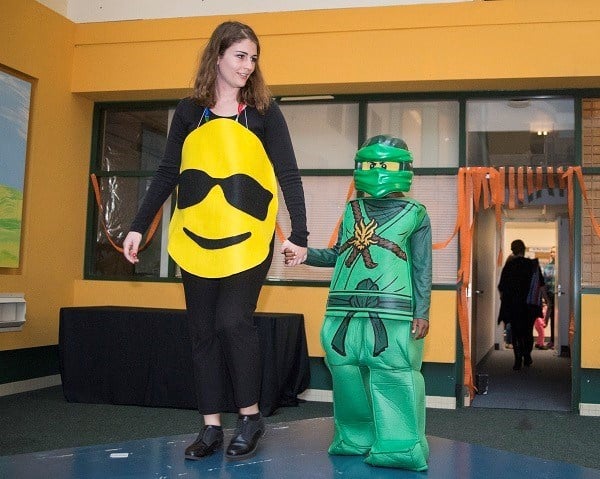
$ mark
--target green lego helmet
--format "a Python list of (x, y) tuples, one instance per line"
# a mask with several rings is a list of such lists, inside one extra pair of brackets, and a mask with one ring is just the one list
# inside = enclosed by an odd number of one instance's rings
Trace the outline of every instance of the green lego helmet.
[(404, 140), (387, 135), (377, 135), (367, 140), (357, 152), (355, 158), (354, 180), (356, 189), (377, 198), (383, 197), (393, 192), (409, 192), (413, 179), (412, 162), (413, 158)]

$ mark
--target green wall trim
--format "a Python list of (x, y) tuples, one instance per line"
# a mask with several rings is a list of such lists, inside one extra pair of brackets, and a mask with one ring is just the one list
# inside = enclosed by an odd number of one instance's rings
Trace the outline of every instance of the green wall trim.
[(580, 403), (595, 404), (600, 404), (600, 369), (580, 369), (580, 388), (581, 393), (580, 398)]
[(4, 384), (14, 382), (59, 374), (59, 362), (58, 345), (46, 346), (14, 350), (0, 351), (0, 384)]
[[(0, 384), (7, 383), (60, 374), (58, 345), (47, 346), (5, 351), (0, 351)], [(426, 386), (426, 394), (430, 396), (437, 396), (454, 397), (457, 381), (456, 364), (436, 363), (424, 363), (422, 369)], [(332, 390), (332, 379), (323, 357), (309, 357), (311, 377), (309, 389)], [(590, 375), (596, 375), (593, 382), (596, 386), (595, 399), (600, 398), (600, 371), (594, 370), (588, 370)]]
[(311, 389), (328, 390), (332, 390), (332, 379), (329, 370), (325, 364), (323, 357), (309, 357), (310, 365), (310, 370), (311, 376), (309, 388)]
[(427, 362), (422, 364), (422, 373), (425, 380), (426, 396), (456, 397), (456, 393), (458, 381), (457, 371), (455, 363), (431, 363)]
[[(426, 390), (426, 395), (431, 396), (455, 397), (456, 386), (457, 382), (456, 367), (454, 363), (449, 364), (445, 363), (423, 363), (422, 372), (425, 380)], [(332, 390), (332, 382), (331, 375), (322, 357), (310, 357), (310, 365), (311, 377), (309, 389)]]

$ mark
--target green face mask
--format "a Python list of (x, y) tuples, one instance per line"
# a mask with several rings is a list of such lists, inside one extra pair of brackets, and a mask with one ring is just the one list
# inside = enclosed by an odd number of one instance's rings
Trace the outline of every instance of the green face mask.
[(371, 170), (354, 170), (354, 176), (355, 186), (358, 191), (362, 191), (376, 198), (382, 198), (393, 192), (409, 192), (413, 175), (412, 171), (403, 171), (393, 172), (378, 168)]
[[(355, 186), (358, 191), (362, 191), (376, 198), (380, 198), (394, 192), (409, 192), (413, 177), (412, 166), (412, 155), (408, 150), (380, 143), (378, 143), (359, 149), (355, 158), (356, 166), (354, 173)], [(381, 163), (379, 162), (394, 163), (399, 163), (399, 171), (393, 171), (379, 167), (363, 169), (363, 164), (368, 163)]]

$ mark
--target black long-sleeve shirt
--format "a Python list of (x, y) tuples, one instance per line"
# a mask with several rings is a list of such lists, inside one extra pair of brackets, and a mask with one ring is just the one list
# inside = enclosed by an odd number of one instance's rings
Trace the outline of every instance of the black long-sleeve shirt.
[[(273, 101), (265, 114), (260, 114), (255, 108), (247, 107), (239, 116), (238, 121), (254, 133), (261, 141), (272, 164), (290, 216), (292, 230), (288, 240), (299, 246), (306, 246), (308, 234), (306, 223), (306, 214), (303, 187), (286, 122), (277, 104)], [(177, 185), (179, 177), (183, 144), (187, 136), (200, 124), (205, 108), (192, 98), (185, 98), (177, 105), (170, 128), (164, 156), (154, 176), (136, 216), (129, 230), (143, 233), (147, 230), (155, 214)], [(211, 113), (211, 118), (217, 117)]]

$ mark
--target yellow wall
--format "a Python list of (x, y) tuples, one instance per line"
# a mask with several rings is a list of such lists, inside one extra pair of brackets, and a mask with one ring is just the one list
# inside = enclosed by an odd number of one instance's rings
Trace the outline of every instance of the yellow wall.
[[(595, 60), (597, 40), (600, 34), (600, 11), (596, 0), (527, 0), (505, 0), (496, 2), (476, 2), (242, 15), (237, 18), (252, 25), (260, 36), (263, 47), (261, 62), (268, 80), (277, 94), (457, 90), (593, 86), (599, 86), (600, 66)], [(189, 85), (198, 51), (212, 30), (224, 17), (196, 18), (86, 24), (77, 25), (74, 64), (73, 90), (94, 97), (121, 99), (180, 96)]]
[[(600, 323), (597, 318), (600, 318), (600, 295), (587, 295), (582, 295), (581, 313), (582, 317), (581, 334), (581, 367), (585, 368), (600, 369)], [(584, 322), (583, 318), (587, 319)]]
[[(0, 350), (57, 344), (58, 309), (62, 306), (102, 304), (183, 307), (181, 288), (178, 284), (82, 281), (93, 100), (177, 99), (187, 93), (199, 50), (216, 24), (231, 17), (190, 18), (74, 25), (32, 0), (4, 0), (0, 20), (0, 63), (36, 78), (27, 177), (23, 265), (20, 271), (0, 271), (0, 292), (25, 292), (28, 300), (28, 322), (21, 333), (0, 333)], [(262, 67), (276, 94), (339, 93), (586, 87), (600, 87), (600, 62), (595, 62), (597, 40), (600, 36), (600, 11), (595, 0), (527, 0), (506, 0), (495, 2), (481, 2), (245, 15), (235, 17), (254, 26), (263, 41)], [(260, 311), (297, 311), (305, 314), (311, 355), (322, 354), (317, 338), (327, 292), (327, 288), (264, 287), (259, 304)], [(433, 292), (431, 336), (427, 342), (426, 361), (454, 362), (456, 334), (456, 299), (453, 291)]]
[(19, 269), (0, 269), (0, 293), (24, 292), (27, 302), (27, 322), (22, 331), (10, 333), (0, 332), (0, 350), (57, 344), (58, 311), (61, 306), (73, 304), (73, 281), (82, 276), (87, 199), (87, 173), (89, 169), (92, 101), (71, 94), (75, 25), (59, 15), (31, 0), (3, 0), (0, 17), (0, 64), (27, 75), (35, 80), (32, 97), (25, 185), (21, 265)]

